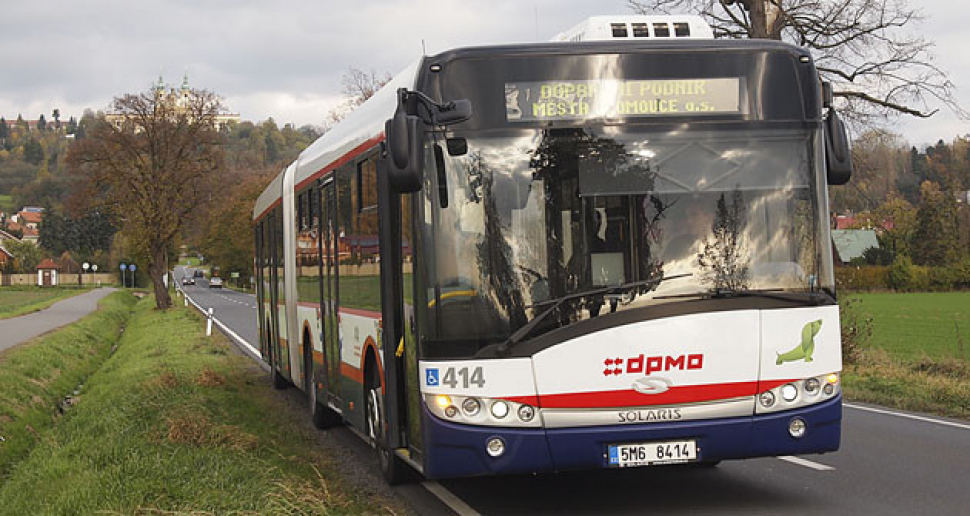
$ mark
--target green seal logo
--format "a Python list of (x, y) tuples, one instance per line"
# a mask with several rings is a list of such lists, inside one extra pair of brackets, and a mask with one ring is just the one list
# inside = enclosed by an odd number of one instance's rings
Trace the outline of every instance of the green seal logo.
[(821, 328), (822, 320), (818, 320), (805, 324), (801, 332), (801, 343), (791, 350), (785, 353), (777, 353), (776, 365), (780, 365), (786, 362), (793, 362), (802, 359), (806, 362), (813, 362), (812, 356), (815, 346), (814, 338)]

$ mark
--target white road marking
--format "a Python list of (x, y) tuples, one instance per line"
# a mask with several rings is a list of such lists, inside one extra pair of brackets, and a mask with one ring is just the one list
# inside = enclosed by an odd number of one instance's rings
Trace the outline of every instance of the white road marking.
[[(255, 357), (261, 357), (261, 353), (248, 342), (233, 331), (215, 317), (213, 317), (213, 322), (222, 329), (235, 340), (250, 351)], [(205, 315), (207, 312), (202, 306), (197, 303), (183, 291), (183, 295), (185, 295), (189, 302)]]
[(802, 458), (794, 456), (778, 456), (777, 458), (781, 460), (820, 471), (828, 471), (835, 470), (834, 467), (818, 463)]
[(910, 414), (875, 408), (847, 403), (843, 403), (844, 407), (883, 414), (906, 418), (953, 427), (970, 430), (970, 424), (965, 424)]
[(481, 514), (473, 509), (457, 496), (435, 481), (423, 481), (422, 486), (442, 501), (446, 505), (456, 513), (461, 516), (478, 516)]

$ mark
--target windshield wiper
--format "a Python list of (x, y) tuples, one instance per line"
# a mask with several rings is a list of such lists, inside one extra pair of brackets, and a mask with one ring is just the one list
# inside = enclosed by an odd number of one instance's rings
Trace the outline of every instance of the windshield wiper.
[(497, 350), (498, 354), (507, 354), (512, 347), (528, 336), (537, 325), (566, 301), (589, 296), (619, 293), (636, 287), (650, 285), (658, 285), (664, 281), (694, 275), (691, 273), (686, 273), (644, 280), (568, 294), (564, 296), (531, 305), (537, 307), (551, 304), (551, 306), (540, 313), (498, 345)]
[(707, 291), (700, 291), (692, 293), (656, 296), (652, 299), (675, 299), (697, 297), (708, 299), (721, 299), (747, 297), (755, 297), (779, 300), (789, 302), (806, 302), (812, 305), (820, 305), (827, 301), (834, 301), (834, 298), (822, 292), (807, 292), (775, 290), (745, 290), (725, 288), (717, 288)]

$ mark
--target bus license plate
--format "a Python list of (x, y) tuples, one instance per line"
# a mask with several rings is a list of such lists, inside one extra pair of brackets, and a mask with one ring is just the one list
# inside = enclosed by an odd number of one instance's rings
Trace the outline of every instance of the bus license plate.
[(695, 440), (686, 440), (684, 441), (675, 441), (628, 444), (617, 444), (608, 446), (608, 467), (630, 467), (676, 463), (693, 462), (697, 460), (697, 449)]

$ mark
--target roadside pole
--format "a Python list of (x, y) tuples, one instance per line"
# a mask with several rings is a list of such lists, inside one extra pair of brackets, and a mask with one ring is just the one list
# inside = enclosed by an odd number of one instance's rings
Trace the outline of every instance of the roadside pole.
[(208, 313), (206, 331), (206, 336), (209, 337), (211, 336), (213, 319), (213, 308), (211, 307), (209, 308), (208, 309)]

